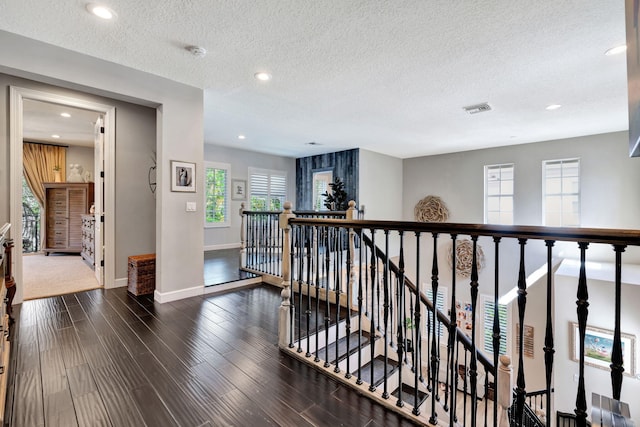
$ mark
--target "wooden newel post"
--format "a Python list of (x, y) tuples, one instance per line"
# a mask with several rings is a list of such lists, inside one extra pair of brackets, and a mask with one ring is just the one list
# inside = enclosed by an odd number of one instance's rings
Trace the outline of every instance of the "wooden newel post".
[(244, 215), (245, 208), (245, 204), (243, 201), (240, 206), (239, 213), (241, 217), (240, 236), (240, 242), (241, 246), (240, 255), (240, 268), (246, 268), (246, 234), (245, 213)]
[(513, 399), (512, 376), (512, 369), (510, 365), (511, 363), (510, 357), (506, 355), (502, 355), (500, 358), (500, 365), (497, 370), (497, 382), (496, 386), (499, 409), (498, 426), (501, 427), (505, 427), (510, 425), (508, 417), (508, 410), (512, 405)]
[(291, 308), (291, 258), (290, 254), (291, 244), (291, 228), (288, 223), (290, 218), (296, 218), (291, 209), (293, 205), (287, 200), (284, 204), (284, 211), (280, 214), (279, 221), (279, 226), (283, 231), (282, 264), (282, 290), (281, 295), (282, 301), (279, 310), (279, 346), (284, 349), (291, 344), (292, 321), (294, 317)]

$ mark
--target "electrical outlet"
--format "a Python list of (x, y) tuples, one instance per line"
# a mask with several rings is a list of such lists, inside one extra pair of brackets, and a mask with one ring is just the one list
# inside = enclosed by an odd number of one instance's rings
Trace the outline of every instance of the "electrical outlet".
[(195, 212), (196, 210), (196, 202), (186, 202), (186, 211), (189, 212)]

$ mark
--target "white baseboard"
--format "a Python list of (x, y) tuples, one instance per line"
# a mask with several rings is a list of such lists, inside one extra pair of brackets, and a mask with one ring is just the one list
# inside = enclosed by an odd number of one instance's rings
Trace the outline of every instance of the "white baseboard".
[(262, 283), (262, 277), (256, 277), (254, 278), (241, 280), (218, 285), (208, 286), (204, 288), (204, 293), (205, 295), (218, 293), (245, 287), (248, 286), (252, 286), (256, 284)]
[(241, 248), (241, 243), (237, 242), (239, 243), (234, 243), (224, 244), (214, 245), (204, 246), (204, 251), (209, 251), (227, 249)]
[(204, 286), (197, 286), (195, 287), (162, 293), (157, 290), (154, 291), (154, 300), (160, 303), (164, 303), (178, 300), (188, 298), (195, 296), (202, 296), (204, 293)]
[(122, 287), (126, 287), (128, 284), (128, 278), (118, 278), (120, 279), (115, 279), (114, 284), (110, 285), (106, 283), (104, 284), (105, 289), (109, 289)]

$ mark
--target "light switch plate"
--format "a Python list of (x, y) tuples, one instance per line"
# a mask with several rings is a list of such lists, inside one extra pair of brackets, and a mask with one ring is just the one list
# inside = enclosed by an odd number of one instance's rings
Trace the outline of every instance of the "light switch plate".
[(195, 212), (196, 210), (196, 202), (186, 202), (186, 211), (189, 212)]

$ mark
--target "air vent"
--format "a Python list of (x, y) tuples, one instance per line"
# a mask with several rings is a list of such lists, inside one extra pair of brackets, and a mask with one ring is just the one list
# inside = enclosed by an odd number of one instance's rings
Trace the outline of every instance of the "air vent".
[(464, 110), (470, 114), (475, 114), (492, 110), (491, 106), (487, 103), (482, 103), (480, 104), (472, 105), (463, 107)]

